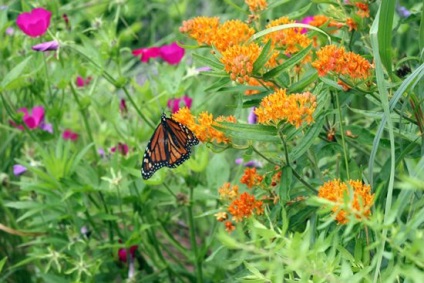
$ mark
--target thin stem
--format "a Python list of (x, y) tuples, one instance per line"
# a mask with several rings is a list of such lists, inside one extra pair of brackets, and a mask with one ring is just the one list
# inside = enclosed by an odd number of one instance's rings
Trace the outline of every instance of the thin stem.
[(259, 151), (253, 146), (252, 147), (253, 151), (264, 159), (270, 163), (275, 165), (279, 166), (281, 165), (277, 163), (268, 158)]
[(341, 109), (338, 95), (336, 93), (335, 98), (336, 96), (336, 102), (338, 110), (339, 121), (340, 125), (340, 132), (342, 139), (342, 143), (344, 159), (346, 172), (347, 179), (350, 179), (349, 167), (348, 162), (348, 157), (345, 139), (344, 131), (343, 126)]
[(319, 192), (314, 188), (301, 177), (291, 165), (288, 153), (288, 148), (281, 130), (278, 131), (281, 140), (282, 140), (284, 148), (286, 163), (290, 168), (293, 174), (301, 183), (305, 185), (306, 188), (310, 190), (314, 193), (316, 194)]
[(49, 95), (49, 105), (51, 104), (53, 97), (51, 90), (51, 85), (49, 79), (50, 75), (49, 77), (47, 65), (46, 58), (44, 54), (45, 53), (41, 54), (43, 57), (44, 67), (46, 75), (46, 78), (45, 78), (47, 82), (48, 89)]
[(196, 275), (197, 281), (195, 282), (201, 283), (203, 282), (202, 267), (202, 263), (198, 253), (197, 244), (195, 234), (195, 230), (193, 214), (193, 195), (194, 190), (193, 187), (190, 187), (190, 197), (189, 204), (187, 208), (188, 212), (190, 235), (190, 239), (192, 248), (194, 255), (194, 263), (196, 267)]

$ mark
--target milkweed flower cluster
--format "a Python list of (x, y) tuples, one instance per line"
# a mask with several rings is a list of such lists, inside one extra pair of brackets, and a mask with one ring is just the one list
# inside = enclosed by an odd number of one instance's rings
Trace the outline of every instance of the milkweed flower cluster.
[(240, 181), (241, 183), (246, 185), (249, 189), (260, 184), (263, 180), (263, 176), (257, 173), (257, 169), (255, 168), (246, 168), (242, 177)]
[(245, 0), (245, 3), (248, 5), (250, 12), (255, 13), (266, 9), (267, 8), (267, 4), (266, 0)]
[[(347, 182), (342, 182), (336, 178), (335, 180), (329, 181), (325, 183), (319, 188), (318, 197), (328, 200), (334, 203), (332, 210), (335, 215), (336, 221), (341, 224), (345, 224), (349, 222), (349, 217), (353, 215), (358, 219), (369, 216), (371, 213), (370, 209), (373, 204), (374, 196), (371, 192), (371, 187), (358, 180), (350, 180)], [(348, 202), (348, 209), (344, 205), (346, 197)]]
[(219, 121), (235, 122), (235, 117), (219, 117), (214, 120), (212, 114), (205, 112), (200, 113), (197, 118), (192, 115), (190, 109), (184, 107), (180, 108), (178, 112), (172, 114), (172, 118), (176, 121), (181, 123), (187, 126), (195, 135), (200, 141), (205, 142), (209, 142), (226, 143), (230, 142), (230, 139), (226, 137), (223, 133), (217, 130), (212, 126), (216, 125)]
[(338, 47), (334, 45), (327, 45), (322, 48), (316, 53), (318, 58), (311, 64), (318, 72), (319, 76), (324, 76), (330, 72), (333, 72), (337, 74), (349, 76), (354, 79), (366, 79), (370, 76), (371, 72), (372, 65), (364, 58), (359, 55), (352, 52), (346, 52), (344, 47)]
[(313, 122), (313, 114), (316, 108), (316, 96), (309, 92), (298, 94), (293, 94), (287, 95), (285, 89), (280, 89), (273, 93), (263, 98), (258, 108), (256, 108), (255, 113), (257, 115), (258, 123), (265, 124), (278, 124), (278, 121), (285, 120), (298, 128), (304, 122), (309, 124)]
[[(235, 229), (234, 222), (240, 222), (254, 215), (259, 215), (263, 214), (264, 210), (263, 206), (263, 202), (256, 199), (255, 196), (247, 192), (239, 193), (239, 187), (236, 185), (232, 185), (228, 182), (223, 184), (221, 188), (218, 190), (221, 201), (222, 201), (228, 204), (225, 212), (221, 211), (216, 214), (215, 215), (218, 221), (222, 222), (226, 221), (225, 224), (226, 229), (229, 233)], [(231, 220), (227, 220), (229, 215), (231, 215)]]

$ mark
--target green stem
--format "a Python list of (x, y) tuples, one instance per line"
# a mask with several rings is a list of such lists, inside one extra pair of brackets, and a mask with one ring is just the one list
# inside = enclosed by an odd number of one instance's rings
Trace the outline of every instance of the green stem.
[[(47, 82), (48, 89), (49, 95), (49, 106), (51, 105), (53, 97), (51, 90), (51, 85), (49, 79), (50, 75), (49, 77), (47, 65), (46, 58), (44, 54), (45, 53), (41, 54), (43, 57), (44, 67), (46, 75), (46, 78), (45, 78)], [(46, 106), (47, 108), (47, 105)]]
[(349, 167), (348, 162), (348, 156), (346, 147), (345, 136), (343, 126), (341, 109), (339, 99), (339, 97), (336, 93), (336, 96), (335, 94), (338, 111), (339, 120), (340, 124), (340, 132), (342, 139), (342, 144), (344, 157), (346, 173), (347, 179), (350, 179)]
[(194, 191), (193, 187), (190, 187), (190, 199), (188, 209), (187, 207), (188, 212), (190, 235), (190, 239), (192, 248), (194, 255), (194, 263), (196, 267), (196, 273), (197, 283), (202, 283), (203, 281), (202, 268), (202, 263), (198, 253), (196, 238), (195, 234), (195, 230), (193, 214), (193, 199)]
[(311, 191), (315, 194), (316, 194), (319, 192), (314, 188), (301, 177), (291, 165), (288, 153), (288, 148), (281, 130), (278, 131), (281, 140), (282, 140), (284, 148), (285, 156), (286, 160), (286, 164), (288, 165), (291, 170), (293, 174), (301, 183), (305, 185), (305, 187)]

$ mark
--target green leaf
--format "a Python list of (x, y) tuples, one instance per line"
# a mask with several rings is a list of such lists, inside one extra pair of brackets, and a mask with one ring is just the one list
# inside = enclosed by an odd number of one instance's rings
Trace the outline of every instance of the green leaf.
[(4, 257), (0, 262), (0, 274), (1, 272), (2, 271), (3, 267), (7, 260), (7, 257)]
[(312, 126), (308, 126), (308, 129), (306, 133), (300, 141), (296, 146), (289, 154), (290, 160), (295, 160), (297, 159), (305, 153), (312, 145), (315, 141), (319, 134), (322, 129), (324, 122), (324, 118), (322, 117), (316, 121)]
[(295, 83), (291, 85), (288, 89), (289, 93), (294, 93), (299, 92), (303, 90), (309, 85), (314, 82), (318, 79), (318, 74), (316, 70), (309, 70), (302, 78), (302, 79)]
[(22, 74), (25, 69), (30, 61), (32, 57), (30, 56), (29, 56), (21, 62), (10, 71), (6, 73), (6, 74), (0, 85), (0, 92), (7, 88), (10, 85), (16, 80), (20, 79), (22, 76)]
[(220, 122), (216, 128), (221, 131), (227, 136), (234, 138), (245, 140), (258, 141), (279, 142), (280, 140), (277, 134), (277, 129), (273, 126), (269, 126), (254, 124), (256, 125), (248, 124), (244, 124), (224, 122)]
[[(193, 55), (194, 59), (200, 63), (201, 65), (205, 65), (217, 70), (221, 71), (224, 70), (224, 65), (221, 63), (220, 63), (214, 56), (215, 60), (209, 58), (195, 53)], [(208, 75), (211, 72), (207, 72)]]
[(287, 18), (293, 19), (298, 18), (304, 15), (308, 12), (312, 5), (312, 3), (309, 3), (309, 4), (302, 8), (290, 13), (286, 15), (285, 16), (289, 17)]
[(392, 72), (392, 49), (391, 45), (392, 41), (392, 36), (393, 22), (395, 10), (395, 6), (396, 2), (395, 0), (385, 0), (381, 2), (377, 34), (378, 36), (378, 40), (379, 52), (381, 57), (381, 61), (385, 67), (390, 76)]
[(261, 53), (253, 65), (253, 72), (254, 74), (258, 73), (261, 68), (267, 63), (271, 55), (270, 51), (271, 49), (271, 40), (269, 40), (263, 48)]
[(280, 65), (273, 69), (272, 69), (263, 75), (264, 80), (268, 80), (273, 78), (277, 76), (282, 72), (286, 70), (287, 70), (300, 62), (310, 51), (312, 47), (312, 45), (310, 45), (297, 53)]

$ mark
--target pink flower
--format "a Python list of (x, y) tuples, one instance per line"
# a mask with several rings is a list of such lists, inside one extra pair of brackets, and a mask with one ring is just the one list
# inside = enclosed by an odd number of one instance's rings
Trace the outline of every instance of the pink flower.
[(126, 263), (127, 261), (127, 251), (129, 251), (130, 257), (130, 259), (134, 259), (136, 250), (138, 249), (138, 247), (137, 245), (133, 245), (128, 249), (123, 248), (119, 249), (118, 254), (119, 260), (122, 262)]
[(189, 97), (184, 95), (183, 97), (179, 98), (177, 98), (169, 99), (167, 103), (168, 108), (173, 112), (171, 113), (176, 113), (180, 108), (186, 106), (189, 108), (191, 108), (192, 102), (192, 98)]
[[(301, 22), (301, 23), (305, 24), (309, 24), (314, 20), (314, 16), (308, 16), (304, 18), (303, 18)], [(308, 31), (308, 29), (304, 28), (302, 28), (301, 33), (302, 34), (307, 33)]]
[[(44, 113), (45, 115), (44, 108), (41, 106), (36, 106), (30, 111), (32, 112), (28, 112), (27, 108), (21, 108), (17, 111), (23, 113), (24, 113), (23, 120), (23, 121), (28, 128), (32, 130), (41, 126), (44, 120)], [(22, 127), (18, 127), (22, 129), (24, 128)]]
[(29, 12), (25, 12), (20, 14), (17, 18), (16, 23), (21, 30), (27, 35), (31, 37), (37, 37), (43, 35), (47, 30), (50, 24), (51, 12), (42, 8), (37, 8)]
[(126, 156), (129, 150), (128, 146), (129, 145), (125, 144), (119, 142), (117, 146), (113, 147), (110, 149), (113, 153), (117, 151), (121, 153), (121, 155)]
[(67, 129), (63, 132), (62, 137), (65, 141), (66, 140), (76, 141), (77, 140), (79, 136), (78, 134), (74, 132), (69, 129)]
[(150, 58), (160, 57), (160, 48), (158, 47), (152, 47), (150, 48), (142, 48), (133, 50), (132, 53), (135, 56), (141, 56), (141, 62), (148, 62)]
[(79, 76), (76, 79), (76, 83), (77, 87), (83, 87), (87, 85), (91, 82), (92, 78), (91, 76), (90, 76), (85, 79), (83, 77)]
[(32, 48), (34, 51), (38, 51), (41, 52), (57, 50), (59, 46), (59, 45), (58, 41), (54, 40), (54, 41), (45, 42), (32, 46)]
[(185, 53), (185, 50), (181, 47), (175, 42), (174, 42), (169, 45), (165, 45), (161, 47), (160, 48), (160, 55), (163, 60), (172, 65), (178, 64), (181, 60)]

